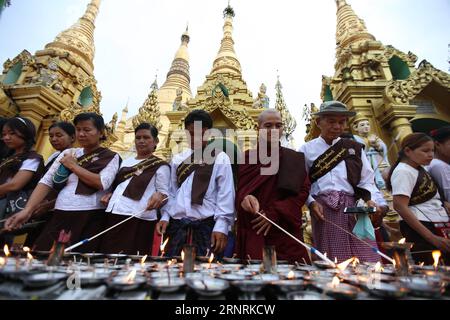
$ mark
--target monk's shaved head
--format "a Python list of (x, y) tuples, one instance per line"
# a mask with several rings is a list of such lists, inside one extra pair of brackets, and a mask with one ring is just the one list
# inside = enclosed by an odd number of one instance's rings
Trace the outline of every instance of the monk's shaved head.
[(281, 115), (277, 110), (273, 109), (267, 109), (260, 114), (258, 118), (258, 124), (259, 128), (261, 128), (263, 123), (270, 117), (278, 116), (281, 122)]

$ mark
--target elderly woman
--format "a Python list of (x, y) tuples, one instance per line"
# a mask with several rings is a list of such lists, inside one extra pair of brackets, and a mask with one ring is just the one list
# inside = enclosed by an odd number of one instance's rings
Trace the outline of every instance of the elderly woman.
[[(59, 192), (56, 200), (55, 211), (53, 217), (35, 243), (35, 250), (49, 250), (61, 230), (71, 231), (71, 241), (75, 242), (87, 238), (103, 230), (106, 222), (106, 217), (103, 206), (100, 201), (112, 184), (114, 180), (120, 164), (120, 158), (118, 154), (100, 146), (105, 133), (105, 125), (102, 117), (94, 113), (84, 113), (75, 117), (74, 122), (76, 129), (76, 136), (80, 148), (67, 149), (60, 154), (33, 192), (25, 208), (6, 222), (6, 228), (11, 229), (16, 228), (28, 220), (37, 206), (44, 200), (54, 187), (58, 186)], [(98, 251), (100, 238), (82, 246), (79, 251)], [(62, 184), (58, 178), (61, 173), (68, 170), (68, 175)]]

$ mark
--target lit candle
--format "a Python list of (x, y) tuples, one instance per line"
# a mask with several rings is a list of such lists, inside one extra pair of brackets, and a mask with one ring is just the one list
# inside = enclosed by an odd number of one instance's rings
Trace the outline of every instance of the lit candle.
[(211, 269), (211, 265), (213, 260), (214, 260), (214, 255), (212, 252), (211, 255), (209, 259), (209, 262), (208, 269)]
[(165, 251), (164, 251), (167, 244), (169, 240), (169, 239), (168, 237), (160, 247), (161, 255), (161, 257), (163, 257), (165, 253)]
[(434, 258), (434, 263), (433, 265), (436, 270), (437, 270), (439, 263), (440, 258), (441, 256), (441, 252), (442, 251), (436, 250), (432, 252), (433, 260)]

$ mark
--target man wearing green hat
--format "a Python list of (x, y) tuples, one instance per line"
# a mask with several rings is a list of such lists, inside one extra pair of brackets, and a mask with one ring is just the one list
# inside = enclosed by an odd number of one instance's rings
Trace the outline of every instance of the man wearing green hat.
[[(319, 251), (327, 253), (330, 258), (336, 258), (340, 262), (356, 256), (362, 262), (379, 262), (380, 258), (370, 247), (350, 234), (357, 229), (357, 221), (354, 215), (344, 214), (345, 207), (357, 207), (356, 203), (359, 199), (363, 199), (368, 207), (378, 207), (372, 199), (376, 199), (377, 189), (374, 182), (374, 173), (363, 151), (363, 145), (353, 140), (339, 137), (346, 131), (349, 118), (355, 116), (355, 112), (348, 110), (346, 105), (337, 101), (330, 101), (322, 104), (319, 112), (314, 114), (316, 123), (322, 134), (317, 138), (303, 145), (299, 151), (305, 154), (305, 161), (312, 185), (310, 195), (307, 202), (311, 212), (314, 244)], [(373, 228), (367, 216), (364, 216), (358, 225), (363, 227), (367, 241), (375, 248), (377, 247), (373, 234)], [(337, 225), (349, 233), (342, 230), (334, 225)]]

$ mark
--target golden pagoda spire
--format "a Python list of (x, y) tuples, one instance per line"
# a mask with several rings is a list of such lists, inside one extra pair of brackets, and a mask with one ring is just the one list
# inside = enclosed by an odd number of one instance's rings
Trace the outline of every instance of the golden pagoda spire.
[(221, 42), (221, 46), (213, 64), (213, 68), (211, 74), (226, 73), (241, 74), (241, 66), (234, 49), (234, 41), (232, 36), (233, 28), (233, 18), (235, 15), (234, 9), (228, 3), (228, 7), (224, 11), (224, 18), (225, 20), (223, 30), (223, 38)]
[(101, 0), (92, 0), (88, 5), (84, 15), (73, 25), (68, 29), (60, 33), (53, 42), (46, 45), (46, 49), (51, 49), (62, 50), (71, 54), (73, 54), (81, 58), (87, 65), (88, 70), (91, 74), (94, 68), (93, 61), (95, 52), (94, 37), (95, 21), (98, 14)]
[(275, 109), (280, 112), (282, 118), (284, 130), (284, 134), (289, 138), (294, 132), (296, 128), (297, 124), (296, 120), (293, 118), (286, 105), (282, 91), (282, 87), (278, 74), (277, 78), (277, 82), (275, 87), (276, 91), (276, 96)]
[(159, 130), (161, 129), (162, 125), (160, 120), (161, 116), (160, 109), (158, 103), (158, 89), (157, 78), (151, 86), (151, 91), (148, 97), (141, 108), (139, 110), (139, 114), (134, 117), (132, 122), (135, 129), (140, 124), (146, 122), (151, 124), (155, 126)]
[(181, 44), (179, 48), (176, 53), (170, 69), (167, 75), (167, 78), (161, 89), (168, 87), (178, 88), (180, 87), (191, 96), (190, 81), (190, 71), (189, 60), (188, 45), (190, 41), (190, 37), (188, 29), (188, 25), (185, 32), (182, 35), (181, 40)]
[(358, 17), (350, 5), (344, 0), (335, 0), (337, 7), (337, 24), (336, 39), (338, 50), (347, 47), (352, 44), (359, 41), (364, 40), (376, 40), (374, 36), (368, 32), (364, 20)]

